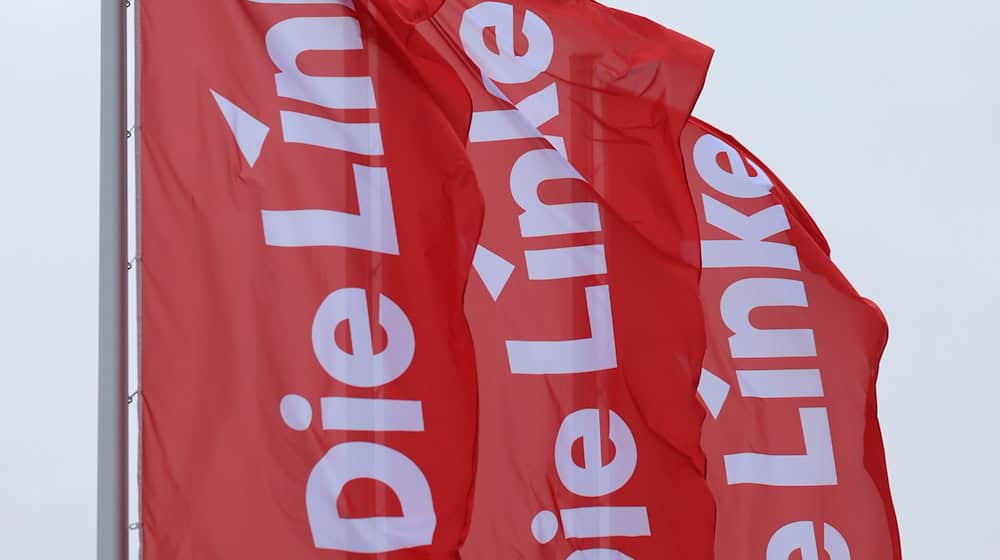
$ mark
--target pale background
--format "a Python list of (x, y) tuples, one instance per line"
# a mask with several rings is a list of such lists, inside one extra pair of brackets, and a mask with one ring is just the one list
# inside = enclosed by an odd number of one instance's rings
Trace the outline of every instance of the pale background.
[[(1000, 315), (997, 217), (1000, 156), (1000, 4), (991, 0), (687, 0), (618, 0), (609, 4), (642, 14), (714, 46), (718, 53), (697, 114), (742, 139), (797, 193), (828, 236), (837, 261), (861, 292), (880, 303), (893, 329), (880, 383), (881, 413), (892, 483), (907, 560), (997, 559), (998, 449), (1000, 374), (996, 365)], [(0, 17), (0, 397), (0, 559), (70, 560), (94, 558), (96, 409), (98, 1), (50, 0), (43, 2), (4, 2)]]

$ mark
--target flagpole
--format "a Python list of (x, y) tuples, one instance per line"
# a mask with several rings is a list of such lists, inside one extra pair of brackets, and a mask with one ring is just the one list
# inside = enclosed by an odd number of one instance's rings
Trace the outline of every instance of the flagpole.
[(127, 303), (126, 250), (127, 242), (125, 134), (125, 0), (102, 0), (100, 39), (100, 184), (98, 378), (98, 467), (97, 560), (126, 560), (128, 556), (127, 423), (127, 330), (126, 315)]

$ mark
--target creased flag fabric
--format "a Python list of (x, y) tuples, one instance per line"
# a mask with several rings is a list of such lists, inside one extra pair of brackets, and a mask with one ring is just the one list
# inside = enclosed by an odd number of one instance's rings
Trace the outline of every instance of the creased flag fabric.
[(703, 444), (707, 459), (707, 477), (718, 502), (716, 558), (731, 560), (900, 559), (900, 548), (876, 410), (875, 389), (878, 364), (888, 337), (884, 317), (873, 303), (860, 296), (832, 262), (826, 240), (803, 207), (771, 171), (735, 139), (694, 118), (682, 136), (689, 181), (702, 228), (702, 296), (709, 341), (698, 390), (711, 415), (706, 417)]
[(464, 78), (474, 101), (468, 148), (485, 201), (486, 214), (466, 301), (476, 347), (481, 407), (476, 490), (469, 538), (462, 550), (463, 559), (511, 558), (540, 559), (710, 558), (713, 544), (714, 504), (704, 479), (700, 435), (704, 412), (695, 395), (696, 375), (704, 350), (704, 330), (698, 298), (697, 220), (687, 191), (679, 145), (680, 134), (702, 86), (711, 51), (703, 45), (643, 19), (589, 2), (447, 0), (418, 30), (444, 53)]
[(690, 116), (713, 53), (708, 47), (637, 16), (584, 0), (142, 0), (139, 37), (141, 480), (142, 547), (147, 560), (298, 558), (329, 560), (646, 560), (651, 559), (900, 560), (899, 544), (876, 411), (875, 380), (888, 329), (878, 307), (860, 296), (832, 263), (826, 241), (806, 211), (771, 171), (732, 138)]
[(462, 301), (483, 215), (482, 200), (464, 150), (471, 103), (463, 85), (411, 28), (410, 13), (389, 2), (243, 0), (239, 1), (143, 0), (141, 15), (141, 332), (142, 402), (141, 423), (142, 548), (146, 560), (293, 558), (453, 559), (466, 533), (474, 474), (477, 394), (472, 343)]

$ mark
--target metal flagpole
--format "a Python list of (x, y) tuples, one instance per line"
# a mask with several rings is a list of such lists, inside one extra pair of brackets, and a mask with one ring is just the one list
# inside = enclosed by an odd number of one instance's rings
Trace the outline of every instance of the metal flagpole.
[(126, 560), (128, 556), (127, 423), (127, 279), (126, 275), (127, 227), (125, 92), (125, 0), (101, 0), (100, 56), (100, 174), (98, 388), (98, 469), (97, 560)]

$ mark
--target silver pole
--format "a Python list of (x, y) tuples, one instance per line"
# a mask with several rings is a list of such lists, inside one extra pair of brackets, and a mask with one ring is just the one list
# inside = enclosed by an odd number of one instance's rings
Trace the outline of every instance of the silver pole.
[(127, 233), (125, 115), (125, 0), (101, 0), (100, 54), (100, 191), (99, 264), (98, 448), (97, 560), (128, 560), (127, 420), (127, 284), (126, 269)]

